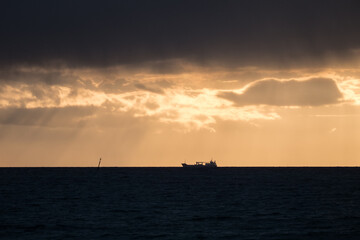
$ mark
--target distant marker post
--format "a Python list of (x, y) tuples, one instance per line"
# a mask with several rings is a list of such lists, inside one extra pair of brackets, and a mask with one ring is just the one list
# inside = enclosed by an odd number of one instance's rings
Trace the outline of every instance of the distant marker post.
[(99, 170), (101, 162), (101, 157), (99, 160), (98, 167)]

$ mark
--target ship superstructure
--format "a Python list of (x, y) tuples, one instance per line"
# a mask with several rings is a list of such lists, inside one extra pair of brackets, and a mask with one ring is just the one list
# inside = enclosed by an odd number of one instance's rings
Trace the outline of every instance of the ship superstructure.
[(197, 162), (194, 164), (193, 165), (191, 164), (182, 163), (182, 166), (185, 168), (216, 168), (217, 166), (216, 161), (212, 160), (209, 162)]

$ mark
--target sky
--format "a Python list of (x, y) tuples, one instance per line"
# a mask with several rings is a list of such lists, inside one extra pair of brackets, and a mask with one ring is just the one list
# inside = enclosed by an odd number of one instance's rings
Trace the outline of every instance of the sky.
[(358, 1), (259, 1), (94, 1), (26, 1), (2, 1), (0, 12), (0, 167), (41, 167), (96, 166), (101, 156), (103, 166), (181, 166), (181, 162), (209, 161), (212, 157), (221, 166), (360, 166), (360, 18)]

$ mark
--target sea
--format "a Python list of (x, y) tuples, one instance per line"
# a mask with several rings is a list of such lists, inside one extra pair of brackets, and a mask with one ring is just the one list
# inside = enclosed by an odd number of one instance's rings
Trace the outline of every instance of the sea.
[(220, 167), (216, 169), (185, 169), (180, 167), (142, 168), (112, 168), (104, 167), (99, 169), (95, 168), (0, 168), (0, 239), (167, 239), (356, 239), (360, 239), (360, 168), (342, 167), (325, 168), (301, 167)]

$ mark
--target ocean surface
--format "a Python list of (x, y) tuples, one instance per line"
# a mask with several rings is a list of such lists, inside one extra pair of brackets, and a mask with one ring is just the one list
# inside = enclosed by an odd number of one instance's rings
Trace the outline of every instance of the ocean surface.
[(81, 168), (0, 168), (0, 239), (288, 239), (360, 239), (360, 168), (222, 168), (206, 170), (175, 168)]

